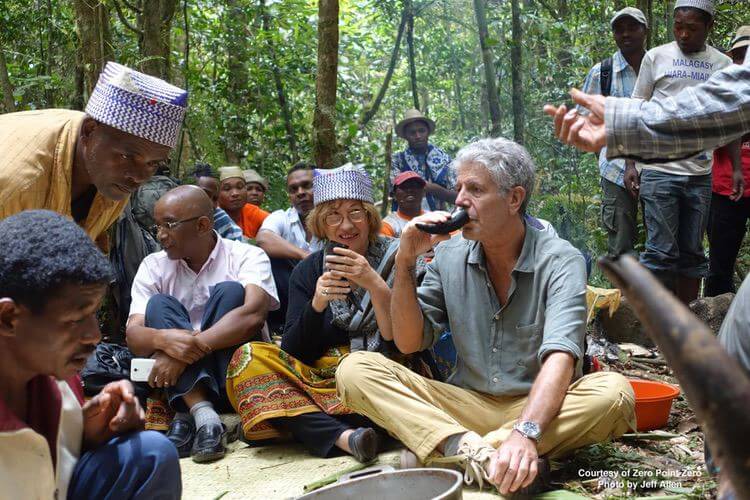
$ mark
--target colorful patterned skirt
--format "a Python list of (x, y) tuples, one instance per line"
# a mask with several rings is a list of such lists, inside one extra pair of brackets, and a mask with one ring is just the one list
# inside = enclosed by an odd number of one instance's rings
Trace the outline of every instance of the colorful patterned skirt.
[(245, 437), (249, 440), (261, 440), (282, 436), (267, 420), (280, 417), (292, 417), (307, 413), (322, 412), (331, 415), (349, 414), (353, 412), (342, 404), (337, 395), (335, 385), (335, 372), (340, 359), (350, 351), (348, 346), (332, 348), (311, 367), (280, 349), (277, 345), (260, 342), (252, 342), (243, 345), (235, 352), (227, 370), (227, 395), (232, 405), (240, 416)]

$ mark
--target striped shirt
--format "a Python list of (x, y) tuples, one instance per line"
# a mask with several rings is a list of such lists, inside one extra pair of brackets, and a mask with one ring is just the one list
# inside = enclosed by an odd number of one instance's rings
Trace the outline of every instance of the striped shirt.
[[(612, 55), (612, 73), (610, 95), (617, 97), (631, 97), (635, 84), (638, 75), (619, 50)], [(599, 152), (599, 168), (601, 177), (624, 188), (625, 160), (607, 160), (606, 147)], [(589, 94), (602, 94), (600, 77), (601, 73), (601, 63), (597, 63), (589, 72), (584, 82), (582, 91)]]
[(725, 145), (741, 137), (750, 130), (750, 51), (743, 65), (734, 64), (713, 74), (709, 80), (699, 85), (685, 89), (675, 96), (648, 101), (610, 97), (606, 99), (605, 112), (608, 158), (626, 157), (643, 162), (654, 162), (692, 157), (702, 151)]
[(216, 207), (214, 213), (214, 228), (219, 235), (223, 238), (238, 241), (244, 241), (242, 230), (223, 209)]

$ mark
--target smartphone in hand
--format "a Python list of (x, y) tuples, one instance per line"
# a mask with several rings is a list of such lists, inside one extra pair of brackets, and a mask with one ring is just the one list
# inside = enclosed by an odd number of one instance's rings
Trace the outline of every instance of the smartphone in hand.
[[(335, 248), (349, 248), (348, 245), (339, 242), (333, 241), (329, 241), (326, 245), (324, 251), (324, 258), (328, 255), (336, 255), (333, 250)], [(347, 297), (347, 302), (355, 306), (358, 310), (363, 312), (364, 310), (359, 299), (355, 296), (353, 292), (350, 292)]]
[(148, 382), (151, 371), (155, 363), (155, 359), (151, 358), (134, 358), (131, 360), (130, 379), (134, 382)]

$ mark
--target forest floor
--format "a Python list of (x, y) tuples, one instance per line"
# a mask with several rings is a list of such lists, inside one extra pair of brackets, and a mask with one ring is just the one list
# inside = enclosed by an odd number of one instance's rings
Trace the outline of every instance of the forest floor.
[[(715, 499), (715, 481), (705, 472), (702, 433), (684, 397), (680, 395), (673, 403), (667, 427), (658, 431), (629, 435), (613, 442), (585, 447), (563, 461), (553, 463), (552, 480), (557, 491), (536, 498), (547, 500), (584, 498), (605, 499), (629, 498), (676, 499)], [(350, 456), (325, 459), (311, 457), (300, 446), (292, 444), (253, 447), (238, 441), (231, 444), (227, 457), (212, 464), (195, 464), (189, 459), (182, 460), (184, 499), (286, 499), (303, 495), (306, 486), (325, 479), (331, 480), (359, 466)], [(617, 371), (629, 377), (663, 381), (678, 385), (670, 370), (655, 350), (648, 350), (632, 345), (622, 345), (623, 349), (614, 348), (613, 356), (611, 347), (604, 364), (607, 369)], [(463, 494), (466, 500), (499, 498), (498, 494), (466, 487)], [(376, 465), (398, 466), (399, 450), (394, 450), (381, 454)]]

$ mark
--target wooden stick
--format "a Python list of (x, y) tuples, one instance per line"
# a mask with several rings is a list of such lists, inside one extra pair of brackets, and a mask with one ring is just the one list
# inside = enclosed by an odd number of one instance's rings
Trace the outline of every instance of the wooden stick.
[(609, 279), (621, 289), (678, 379), (705, 433), (713, 455), (733, 485), (738, 498), (750, 498), (750, 418), (750, 379), (735, 359), (729, 356), (707, 326), (703, 323), (683, 304), (660, 284), (657, 279), (631, 256), (625, 255), (613, 260), (603, 258), (598, 263)]
[(649, 365), (660, 366), (667, 366), (667, 362), (661, 359), (646, 358), (640, 357), (634, 357), (631, 359), (636, 360), (640, 363), (644, 363)]
[(324, 487), (337, 481), (341, 476), (364, 469), (376, 463), (375, 461), (363, 464), (358, 464), (320, 479), (304, 486), (303, 490), (305, 493)]

